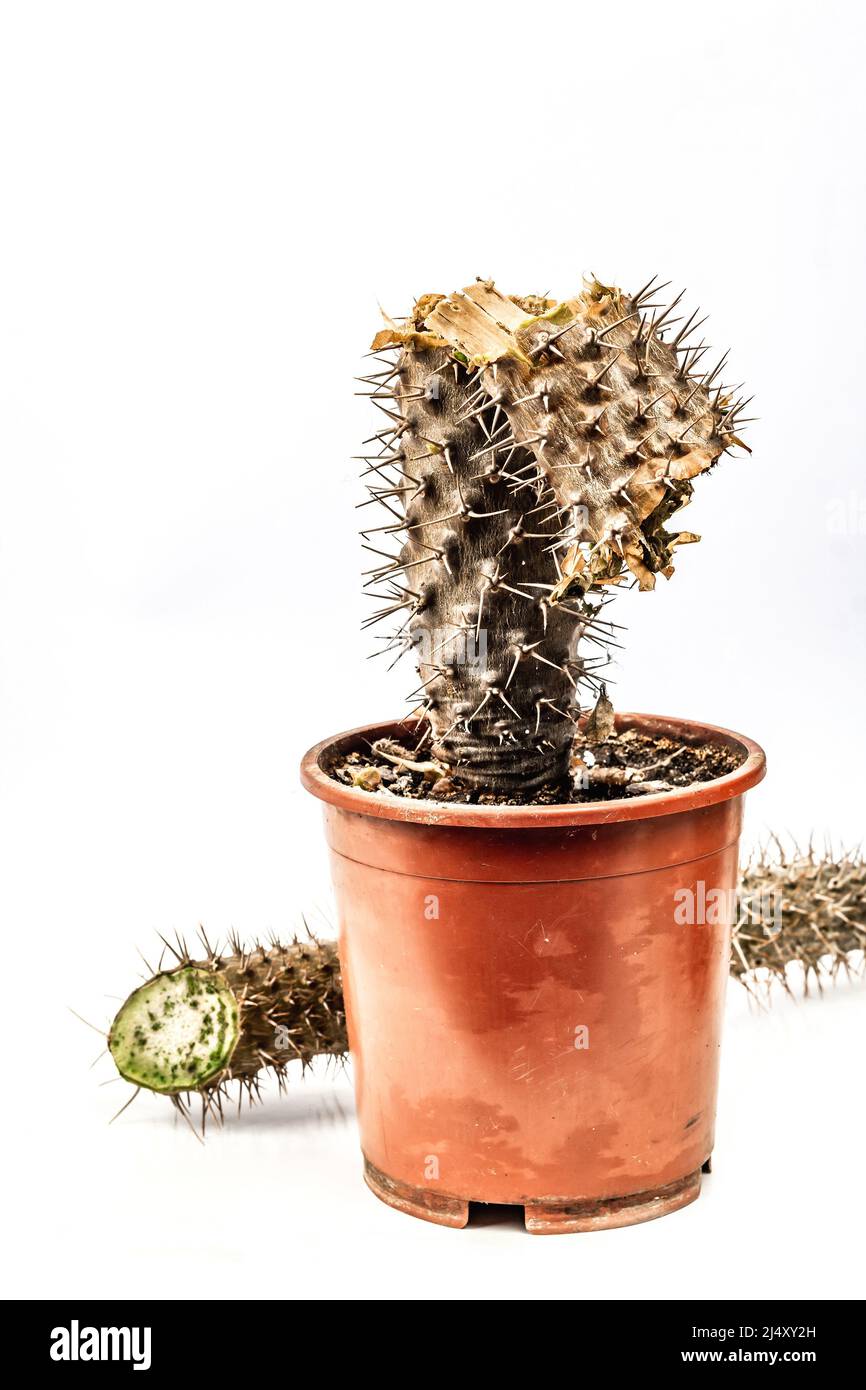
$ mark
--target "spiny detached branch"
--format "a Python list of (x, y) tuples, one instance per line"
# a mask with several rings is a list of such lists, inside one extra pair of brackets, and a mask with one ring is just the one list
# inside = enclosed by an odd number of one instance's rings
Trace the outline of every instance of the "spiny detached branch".
[[(786, 967), (795, 961), (804, 970), (803, 987), (807, 994), (812, 981), (821, 989), (824, 979), (834, 980), (841, 970), (847, 974), (863, 971), (866, 946), (866, 862), (861, 855), (816, 855), (811, 846), (804, 852), (795, 849), (789, 853), (777, 839), (772, 853), (762, 852), (745, 868), (741, 896), (747, 908), (734, 931), (731, 973), (749, 988), (752, 972), (762, 968), (768, 971), (767, 985), (778, 983), (791, 993)], [(749, 921), (748, 903), (756, 904), (756, 918), (766, 917), (765, 904), (772, 904), (780, 925), (778, 933), (769, 934)]]
[(336, 942), (311, 940), (243, 948), (236, 937), (229, 942), (229, 953), (214, 953), (203, 936), (208, 955), (193, 961), (183, 941), (171, 948), (177, 963), (171, 970), (161, 970), (129, 996), (114, 1019), (108, 1035), (108, 1048), (121, 1076), (138, 1087), (166, 1094), (188, 1119), (190, 1092), (202, 1097), (202, 1126), (208, 1114), (221, 1118), (231, 1081), (239, 1082), (238, 1105), (246, 1093), (250, 1105), (259, 1094), (259, 1075), (265, 1067), (274, 1073), (282, 1090), (287, 1064), (299, 1060), (305, 1068), (315, 1055), (342, 1055), (347, 1049), (344, 1008)]

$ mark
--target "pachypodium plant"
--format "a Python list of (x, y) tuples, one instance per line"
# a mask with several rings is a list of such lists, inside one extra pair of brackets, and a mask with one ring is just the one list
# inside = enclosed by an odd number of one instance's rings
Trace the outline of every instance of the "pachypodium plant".
[(702, 372), (707, 345), (693, 338), (704, 320), (676, 316), (680, 298), (661, 309), (654, 280), (631, 296), (592, 280), (575, 299), (509, 298), (483, 280), (453, 296), (425, 295), (403, 322), (388, 321), (371, 346), (381, 368), (361, 378), (389, 421), (364, 454), (369, 501), (383, 504), (387, 520), (362, 532), (374, 561), (367, 584), (381, 604), (370, 623), (406, 612), (391, 645), (414, 648), (418, 667), (422, 741), (463, 784), (499, 794), (564, 782), (583, 690), (598, 697), (613, 630), (602, 613), (607, 591), (626, 581), (650, 590), (658, 573), (671, 576), (676, 546), (699, 539), (690, 532), (668, 533), (664, 524), (691, 496), (693, 479), (738, 445), (744, 405), (720, 379), (726, 359)]

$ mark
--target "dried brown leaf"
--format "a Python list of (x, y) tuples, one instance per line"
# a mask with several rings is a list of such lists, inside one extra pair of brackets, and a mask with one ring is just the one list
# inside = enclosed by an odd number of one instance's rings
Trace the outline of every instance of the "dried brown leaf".
[(586, 722), (584, 733), (585, 739), (588, 744), (595, 744), (603, 742), (614, 732), (615, 722), (614, 707), (607, 694), (606, 687), (602, 685), (597, 701)]

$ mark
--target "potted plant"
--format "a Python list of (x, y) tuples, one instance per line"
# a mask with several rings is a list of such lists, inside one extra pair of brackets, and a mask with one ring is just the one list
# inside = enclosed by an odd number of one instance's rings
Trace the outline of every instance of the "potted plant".
[[(421, 705), (407, 718), (326, 739), (303, 759), (302, 780), (324, 805), (340, 919), (340, 962), (330, 942), (229, 948), (196, 962), (178, 941), (176, 967), (158, 972), (123, 1003), (107, 1038), (119, 1072), (138, 1087), (165, 1092), (187, 1116), (183, 1095), (198, 1092), (205, 1114), (220, 1114), (229, 1079), (257, 1094), (260, 1069), (345, 1051), (347, 1014), (367, 1182), (385, 1202), (428, 1220), (463, 1226), (471, 1201), (521, 1204), (532, 1232), (583, 1230), (647, 1220), (693, 1201), (712, 1150), (720, 1023), (730, 944), (743, 795), (764, 775), (764, 754), (748, 738), (692, 721), (612, 712), (603, 671), (615, 629), (604, 611), (611, 593), (625, 581), (650, 589), (690, 533), (667, 534), (663, 524), (691, 496), (692, 480), (740, 442), (743, 408), (718, 381), (722, 364), (699, 376), (705, 345), (688, 341), (696, 315), (677, 326), (673, 308), (652, 304), (653, 284), (630, 297), (593, 281), (574, 300), (509, 299), (484, 281), (451, 298), (426, 296), (400, 325), (389, 321), (372, 346), (377, 365), (363, 381), (388, 420), (365, 459), (370, 503), (382, 504), (385, 519), (364, 528), (377, 621), (398, 617), (385, 649), (415, 651)], [(734, 972), (764, 961), (779, 970), (800, 949), (757, 936), (766, 905), (775, 931), (776, 873), (748, 877), (748, 930), (735, 944)], [(853, 874), (809, 862), (778, 869), (788, 898), (806, 903), (813, 965), (815, 902), (811, 871), (845, 897)]]
[(420, 706), (408, 717), (325, 739), (303, 760), (302, 782), (323, 804), (339, 917), (340, 954), (367, 1182), (382, 1201), (431, 1221), (462, 1227), (472, 1201), (520, 1204), (531, 1232), (559, 1232), (628, 1224), (670, 1212), (695, 1199), (712, 1150), (720, 1030), (744, 793), (764, 775), (764, 755), (749, 738), (690, 720), (612, 712), (602, 672), (615, 631), (606, 607), (617, 586), (630, 581), (649, 591), (692, 533), (668, 533), (664, 524), (691, 496), (693, 480), (740, 443), (743, 404), (720, 382), (725, 360), (707, 372), (696, 319), (657, 305), (655, 281), (631, 296), (593, 280), (566, 302), (506, 296), (482, 280), (454, 296), (427, 295), (401, 323), (388, 320), (372, 344), (373, 367), (362, 380), (385, 421), (364, 458), (368, 500), (380, 513), (362, 532), (377, 621), (396, 618), (399, 627), (382, 649), (415, 651)]

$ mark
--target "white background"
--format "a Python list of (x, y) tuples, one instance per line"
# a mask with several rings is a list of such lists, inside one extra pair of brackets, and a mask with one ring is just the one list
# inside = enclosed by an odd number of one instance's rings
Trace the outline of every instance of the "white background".
[(508, 1224), (451, 1233), (385, 1209), (362, 1188), (348, 1085), (318, 1077), (199, 1146), (151, 1096), (106, 1128), (127, 1090), (104, 1061), (87, 1073), (100, 1042), (66, 1008), (105, 1025), (161, 930), (290, 933), (301, 913), (331, 913), (318, 810), (297, 787), (298, 757), (318, 737), (399, 711), (412, 674), (364, 660), (354, 454), (371, 418), (351, 381), (383, 307), (401, 314), (423, 290), (451, 290), (483, 274), (511, 292), (574, 293), (584, 270), (632, 288), (659, 271), (711, 312), (712, 343), (732, 347), (732, 375), (757, 393), (752, 456), (725, 460), (682, 520), (705, 536), (657, 593), (621, 599), (629, 632), (614, 691), (619, 706), (720, 722), (756, 737), (768, 750), (770, 777), (749, 799), (748, 844), (771, 829), (857, 842), (862, 829), (866, 496), (864, 492), (864, 33), (851, 3), (519, 5), (510, 2), (349, 5), (34, 3), (0, 11), (0, 833), (7, 1131), (0, 1157), (8, 1209), (3, 1270), (9, 1293), (30, 1295), (555, 1297), (863, 1294), (864, 1213), (856, 1188), (864, 1144), (862, 987), (762, 1017), (730, 998), (716, 1171), (693, 1208), (644, 1228), (540, 1242)]

